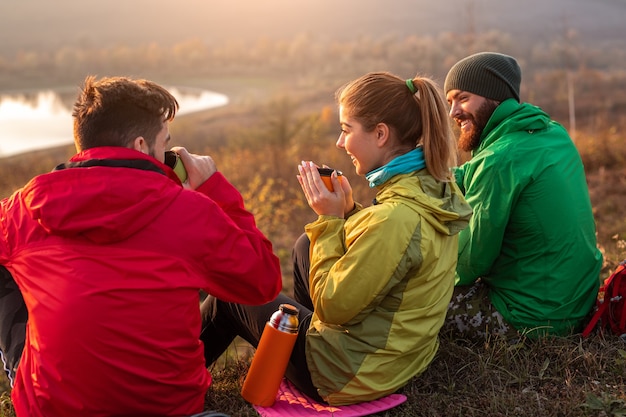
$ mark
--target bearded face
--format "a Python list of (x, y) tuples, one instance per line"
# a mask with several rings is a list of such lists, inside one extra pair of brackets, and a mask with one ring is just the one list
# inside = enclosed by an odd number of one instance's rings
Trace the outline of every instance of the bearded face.
[(468, 112), (464, 111), (454, 117), (454, 119), (460, 127), (461, 132), (458, 141), (458, 149), (465, 152), (471, 152), (479, 147), (481, 135), (489, 119), (499, 104), (498, 102), (487, 99), (486, 98), (481, 105), (473, 112)]

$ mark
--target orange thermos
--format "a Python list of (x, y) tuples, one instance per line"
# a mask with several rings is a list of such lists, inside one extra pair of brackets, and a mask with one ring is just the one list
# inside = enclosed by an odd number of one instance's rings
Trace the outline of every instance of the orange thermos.
[(281, 304), (278, 311), (274, 313), (266, 324), (242, 388), (241, 394), (245, 400), (255, 405), (266, 407), (272, 406), (274, 402), (296, 340), (298, 331), (298, 309), (290, 304)]

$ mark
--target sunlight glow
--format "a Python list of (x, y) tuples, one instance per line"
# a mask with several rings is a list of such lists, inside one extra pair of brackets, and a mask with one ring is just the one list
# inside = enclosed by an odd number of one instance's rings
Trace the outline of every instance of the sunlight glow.
[[(64, 105), (58, 94), (51, 90), (39, 91), (34, 98), (30, 98), (23, 94), (4, 95), (0, 94), (0, 158), (33, 150), (65, 145), (73, 143), (73, 125), (71, 115), (71, 109)], [(180, 107), (178, 115), (183, 115), (212, 108), (228, 105), (228, 97), (222, 94), (204, 90), (196, 90), (173, 87), (168, 89), (178, 100)]]

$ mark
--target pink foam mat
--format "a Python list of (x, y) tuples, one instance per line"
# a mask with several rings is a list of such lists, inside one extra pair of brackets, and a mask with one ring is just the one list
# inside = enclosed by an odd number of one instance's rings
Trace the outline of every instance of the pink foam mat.
[(344, 406), (332, 406), (317, 402), (303, 394), (288, 380), (284, 379), (282, 380), (274, 405), (270, 407), (255, 406), (256, 411), (263, 417), (303, 417), (312, 416), (355, 417), (366, 416), (387, 410), (397, 406), (406, 401), (406, 396), (399, 394), (393, 394), (373, 401)]

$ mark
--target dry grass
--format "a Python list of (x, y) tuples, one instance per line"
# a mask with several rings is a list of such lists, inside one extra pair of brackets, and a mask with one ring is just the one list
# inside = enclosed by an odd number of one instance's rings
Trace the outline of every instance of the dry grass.
[[(479, 345), (462, 340), (442, 339), (438, 354), (430, 367), (401, 390), (408, 400), (394, 409), (375, 415), (381, 417), (398, 417), (421, 416), (425, 417), (522, 416), (543, 416), (547, 417), (568, 416), (626, 416), (626, 343), (615, 336), (594, 334), (586, 340), (577, 335), (565, 338), (547, 338), (510, 345), (495, 339)], [(247, 368), (247, 359), (229, 360), (225, 367), (213, 369), (214, 383), (207, 397), (207, 407), (237, 416), (256, 416), (254, 409), (242, 399), (239, 393)]]
[[(373, 415), (379, 417), (440, 417), (517, 416), (574, 417), (582, 416), (617, 417), (626, 415), (626, 342), (615, 337), (597, 333), (585, 340), (577, 335), (565, 338), (547, 338), (510, 345), (495, 339), (479, 345), (462, 340), (442, 339), (439, 351), (430, 367), (401, 390), (408, 400), (392, 410)], [(217, 410), (235, 417), (258, 416), (254, 408), (239, 395), (248, 366), (249, 355), (243, 343), (231, 349), (212, 370), (214, 382), (207, 396), (206, 408)], [(14, 417), (7, 391), (0, 398), (0, 416)]]

